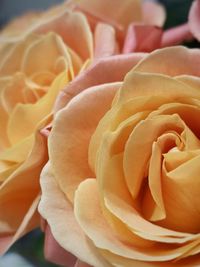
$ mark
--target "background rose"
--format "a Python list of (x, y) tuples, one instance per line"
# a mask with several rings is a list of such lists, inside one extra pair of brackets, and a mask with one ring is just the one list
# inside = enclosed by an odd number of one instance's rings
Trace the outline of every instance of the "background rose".
[[(41, 13), (33, 13), (25, 14), (25, 16), (15, 20), (8, 25), (3, 32), (4, 35), (9, 36), (17, 35), (23, 29), (25, 34), (31, 30), (39, 31), (38, 26), (44, 30), (45, 27), (41, 27), (41, 24), (45, 25), (44, 21), (50, 16), (56, 16), (56, 14), (62, 12), (66, 7), (75, 10), (80, 11), (86, 15), (92, 31), (94, 35), (95, 51), (95, 57), (107, 56), (111, 54), (122, 53), (129, 53), (135, 51), (151, 51), (161, 46), (162, 28), (166, 18), (165, 10), (163, 6), (157, 2), (136, 0), (116, 1), (111, 0), (107, 1), (103, 0), (103, 1), (96, 0), (92, 2), (85, 0), (75, 1), (66, 1), (59, 7), (51, 8), (49, 12)], [(61, 22), (56, 30), (63, 31), (64, 28)], [(27, 20), (31, 26), (27, 27)], [(113, 7), (115, 7), (115, 12), (113, 12)], [(38, 18), (40, 19), (38, 24)]]
[[(80, 259), (77, 264), (87, 263), (93, 266), (199, 266), (199, 260), (199, 152), (199, 116), (200, 108), (199, 75), (200, 51), (177, 47), (155, 51), (141, 60), (126, 77), (122, 84), (123, 76), (137, 59), (123, 56), (103, 60), (78, 78), (65, 90), (64, 94), (69, 96), (61, 103), (69, 103), (57, 114), (49, 140), (49, 162), (43, 170), (41, 179), (42, 191), (42, 198), (39, 208), (42, 215), (48, 222), (55, 240), (66, 250)], [(49, 237), (46, 244), (46, 250), (51, 249), (52, 260), (59, 260), (53, 252), (55, 241)], [(66, 253), (62, 258), (62, 264), (75, 263), (75, 259)], [(52, 236), (48, 227), (48, 236)]]
[[(0, 253), (5, 252), (8, 247), (22, 235), (40, 224), (40, 220), (36, 210), (39, 198), (40, 189), (39, 184), (39, 177), (41, 170), (47, 159), (46, 142), (46, 138), (38, 131), (51, 121), (51, 114), (55, 99), (58, 93), (84, 66), (93, 57), (93, 39), (91, 30), (85, 16), (79, 12), (75, 12), (63, 5), (35, 17), (23, 18), (20, 23), (14, 24), (5, 30), (0, 36), (0, 56), (1, 60), (0, 69), (0, 119), (1, 123), (0, 128), (0, 185)], [(19, 29), (18, 24), (24, 31), (19, 35)], [(30, 19), (32, 20), (28, 28), (27, 25)]]

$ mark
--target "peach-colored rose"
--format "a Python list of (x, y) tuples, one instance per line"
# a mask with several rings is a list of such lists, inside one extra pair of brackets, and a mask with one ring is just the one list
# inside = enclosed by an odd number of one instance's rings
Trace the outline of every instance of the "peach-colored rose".
[[(175, 47), (158, 50), (148, 55), (116, 56), (104, 59), (80, 75), (64, 90), (57, 103), (57, 108), (64, 106), (57, 114), (48, 141), (49, 161), (43, 170), (41, 177), (42, 195), (39, 210), (48, 224), (46, 228), (47, 233), (46, 248), (47, 257), (65, 266), (87, 266), (104, 267), (108, 266), (141, 267), (160, 266), (164, 267), (179, 266), (188, 266), (192, 267), (200, 265), (200, 129), (200, 51), (187, 49), (182, 47)], [(144, 58), (134, 67), (140, 56)], [(54, 251), (60, 251), (60, 259)], [(122, 81), (132, 65), (133, 68)], [(71, 254), (78, 258), (77, 263)]]
[[(42, 131), (39, 130), (51, 123), (52, 117), (52, 109), (58, 92), (95, 59), (101, 57), (109, 56), (120, 52), (127, 47), (127, 43), (133, 45), (131, 33), (126, 33), (129, 26), (137, 28), (139, 36), (142, 23), (146, 22), (145, 32), (156, 27), (150, 25), (162, 26), (165, 18), (165, 13), (161, 5), (150, 3), (142, 4), (137, 0), (120, 1), (115, 8), (117, 12), (113, 13), (113, 6), (117, 3), (112, 0), (93, 1), (89, 2), (82, 0), (78, 1), (67, 1), (60, 5), (44, 12), (30, 13), (16, 19), (5, 27), (0, 33), (0, 122), (0, 214), (0, 254), (4, 253), (12, 243), (24, 234), (39, 225), (39, 217), (36, 211), (40, 193), (39, 180), (40, 172), (47, 160), (46, 137), (46, 130)], [(150, 43), (150, 50), (158, 46), (157, 38)], [(137, 50), (143, 50), (140, 45), (144, 38), (137, 39)], [(137, 27), (131, 24), (136, 21), (140, 23)], [(160, 36), (160, 30), (156, 38)]]
[[(39, 177), (42, 168), (47, 161), (46, 138), (39, 131), (51, 121), (51, 115), (55, 100), (58, 92), (86, 66), (92, 58), (94, 49), (92, 32), (85, 16), (79, 12), (73, 11), (64, 5), (43, 14), (33, 15), (16, 20), (16, 22), (5, 29), (0, 36), (0, 122), (1, 120), (0, 129), (0, 253), (4, 253), (11, 244), (24, 234), (40, 224), (40, 219), (37, 212), (37, 206), (40, 192)], [(19, 34), (20, 27), (24, 30)], [(27, 22), (30, 22), (29, 27), (27, 27)]]

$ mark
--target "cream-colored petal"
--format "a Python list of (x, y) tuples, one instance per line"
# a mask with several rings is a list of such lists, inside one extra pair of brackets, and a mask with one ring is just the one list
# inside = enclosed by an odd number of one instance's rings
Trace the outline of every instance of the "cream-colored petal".
[(44, 251), (45, 259), (48, 261), (55, 263), (62, 266), (70, 267), (74, 267), (75, 264), (77, 260), (77, 258), (73, 255), (60, 246), (53, 236), (49, 225), (48, 225), (45, 220), (45, 227), (44, 232), (45, 232)]

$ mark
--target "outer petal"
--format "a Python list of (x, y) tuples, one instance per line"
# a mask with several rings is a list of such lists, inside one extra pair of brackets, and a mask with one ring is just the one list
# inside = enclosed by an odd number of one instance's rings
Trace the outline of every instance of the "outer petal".
[[(133, 69), (136, 71), (146, 72), (153, 73), (159, 73), (168, 75), (173, 76), (181, 75), (185, 74), (189, 75), (200, 76), (200, 67), (199, 69), (200, 61), (200, 53), (199, 49), (189, 49), (179, 46), (181, 47), (171, 47), (163, 49), (157, 50), (153, 52), (147, 57), (140, 61), (138, 65)], [(187, 62), (187, 64), (183, 64), (183, 62)], [(176, 60), (173, 59), (176, 58)]]
[[(123, 1), (119, 0), (98, 0), (94, 1), (86, 0), (80, 0), (78, 3), (79, 8), (84, 11), (85, 11), (94, 17), (101, 21), (106, 22), (114, 26), (117, 26), (120, 30), (126, 29), (129, 24), (134, 21), (140, 21), (141, 19), (141, 12), (140, 1), (138, 0), (127, 0)], [(114, 13), (113, 11), (113, 7), (115, 11)]]
[[(0, 236), (0, 245), (1, 249), (0, 252), (4, 253), (13, 242), (24, 234), (33, 229), (34, 227), (39, 226), (39, 218), (35, 214), (38, 202), (36, 199), (39, 193), (39, 175), (43, 166), (45, 163), (47, 158), (46, 143), (46, 139), (39, 134), (37, 134), (34, 147), (30, 155), (26, 161), (1, 185), (0, 190), (0, 223), (1, 227)], [(4, 244), (5, 237), (8, 237), (7, 241)]]
[(117, 44), (116, 42), (115, 29), (111, 26), (107, 24), (102, 23), (98, 23), (95, 30), (95, 37), (94, 35), (95, 41), (94, 39), (95, 45), (95, 58), (100, 58), (106, 56), (111, 56), (115, 54), (116, 52)]
[(160, 27), (162, 27), (166, 19), (166, 13), (164, 8), (161, 4), (151, 1), (145, 1), (142, 5), (142, 9), (143, 21), (148, 25), (152, 25)]
[(188, 23), (182, 25), (166, 30), (163, 35), (162, 40), (161, 46), (164, 47), (180, 44), (184, 41), (189, 41), (193, 39), (193, 36), (190, 30)]
[(3, 235), (0, 234), (0, 255), (4, 254), (10, 247), (13, 244), (21, 237), (25, 234), (33, 229), (38, 226), (39, 226), (39, 215), (37, 212), (37, 208), (40, 198), (40, 196), (37, 196), (33, 201), (32, 203), (28, 203), (31, 205), (28, 208), (28, 209), (25, 214), (24, 218), (21, 218), (22, 220), (16, 232), (8, 234), (3, 233)]
[(160, 28), (154, 26), (130, 24), (130, 25), (127, 32), (125, 42), (124, 41), (123, 53), (128, 53), (140, 51), (146, 52), (150, 52), (155, 49), (160, 48), (161, 43), (162, 31)]
[(200, 23), (200, 0), (196, 0), (194, 1), (193, 1), (189, 14), (189, 26), (192, 33), (196, 39), (200, 41), (200, 31), (199, 27)]
[(75, 264), (77, 260), (77, 258), (62, 248), (57, 242), (54, 238), (51, 232), (49, 225), (47, 225), (45, 229), (45, 258), (50, 261), (58, 264), (62, 266), (70, 267), (74, 267)]
[(79, 259), (76, 263), (75, 267), (92, 267), (92, 266), (82, 262), (81, 262)]
[(49, 156), (56, 180), (68, 198), (73, 202), (74, 193), (79, 183), (87, 177), (94, 177), (88, 165), (88, 149), (90, 140), (93, 133), (96, 128), (99, 121), (109, 108), (110, 108), (114, 95), (121, 85), (120, 83), (111, 83), (89, 88), (71, 100), (71, 102), (62, 110), (57, 115), (49, 140)]
[(39, 205), (39, 211), (41, 214), (47, 221), (51, 228), (52, 233), (55, 239), (63, 248), (76, 256), (81, 260), (93, 266), (103, 267), (107, 267), (109, 266), (106, 261), (102, 258), (96, 249), (90, 241), (86, 239), (84, 234), (75, 219), (72, 205), (66, 198), (56, 183), (49, 164), (44, 167), (41, 177), (41, 181), (42, 193), (41, 201)]
[(97, 62), (73, 80), (73, 82), (66, 87), (60, 94), (57, 99), (55, 107), (55, 111), (56, 111), (62, 108), (75, 96), (86, 89), (93, 86), (102, 84), (106, 83), (110, 83), (120, 81), (122, 81), (127, 72), (138, 63), (141, 59), (145, 57), (146, 54), (142, 53), (133, 53), (135, 54), (123, 55), (119, 55), (102, 59)]
[[(76, 12), (71, 12), (65, 8), (64, 8), (62, 13), (58, 15), (54, 15), (52, 19), (49, 20), (39, 21), (37, 25), (34, 26), (34, 32), (39, 33), (45, 33), (50, 31), (50, 30), (56, 33), (61, 36), (64, 42), (79, 55), (80, 55), (83, 60), (90, 58), (93, 54), (92, 49), (93, 51), (93, 45), (92, 34), (88, 23), (84, 15), (80, 13)], [(81, 45), (79, 44), (81, 40)]]
[[(38, 16), (38, 19), (34, 19), (29, 27), (25, 26), (26, 30), (23, 33), (19, 35), (16, 30), (13, 35), (5, 32), (0, 38), (1, 43), (15, 42), (28, 35), (31, 33), (37, 33), (42, 34), (50, 32), (54, 32), (61, 36), (65, 43), (84, 59), (84, 60), (92, 56), (93, 43), (92, 40), (92, 35), (89, 24), (88, 24), (87, 20), (84, 15), (70, 10), (65, 6), (69, 3), (64, 2), (63, 6), (59, 6), (57, 10), (51, 10), (42, 16)], [(80, 46), (80, 40), (82, 41)]]

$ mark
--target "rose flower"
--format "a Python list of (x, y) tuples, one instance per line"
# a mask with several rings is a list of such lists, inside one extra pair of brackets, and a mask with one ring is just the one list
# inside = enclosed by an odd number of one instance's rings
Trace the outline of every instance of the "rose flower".
[(64, 106), (56, 115), (48, 141), (49, 161), (41, 173), (42, 194), (39, 211), (48, 224), (45, 250), (48, 258), (65, 266), (87, 266), (104, 267), (108, 266), (143, 267), (200, 266), (200, 144), (200, 51), (187, 49), (182, 47), (159, 49), (146, 56), (134, 67), (140, 55), (116, 56), (101, 60), (79, 76), (64, 90), (57, 103), (57, 108)]
[[(121, 51), (126, 35), (127, 28), (134, 20), (162, 26), (165, 15), (161, 6), (154, 4), (149, 4), (153, 12), (160, 14), (157, 19), (151, 18), (146, 12), (141, 13), (142, 7), (138, 1), (128, 0), (122, 2), (116, 7), (117, 13), (111, 17), (113, 0), (105, 1), (97, 1), (92, 2), (90, 11), (87, 1), (68, 1), (45, 12), (30, 13), (16, 19), (5, 27), (0, 34), (0, 119), (1, 123), (0, 128), (0, 254), (4, 253), (17, 239), (40, 224), (40, 219), (37, 212), (37, 206), (40, 193), (39, 178), (41, 170), (47, 160), (46, 137), (46, 132), (39, 131), (51, 123), (54, 103), (58, 92), (66, 86), (71, 80), (91, 63), (95, 58), (112, 55)], [(104, 15), (105, 2), (109, 7)]]
[[(53, 105), (58, 92), (76, 75), (92, 57), (93, 53), (93, 39), (90, 27), (85, 16), (79, 12), (74, 12), (63, 5), (55, 10), (47, 13), (38, 15), (33, 20), (32, 15), (25, 19), (20, 19), (8, 27), (0, 36), (0, 56), (1, 60), (0, 65), (0, 143), (0, 252), (3, 253), (15, 240), (28, 231), (39, 225), (40, 221), (37, 211), (37, 207), (40, 189), (39, 184), (39, 177), (41, 169), (47, 160), (46, 141), (45, 137), (40, 134), (39, 130), (50, 122)], [(32, 23), (28, 29), (24, 24), (27, 18), (28, 21), (31, 19)], [(21, 35), (17, 36), (19, 24), (24, 30)], [(72, 34), (75, 30), (77, 35)]]

